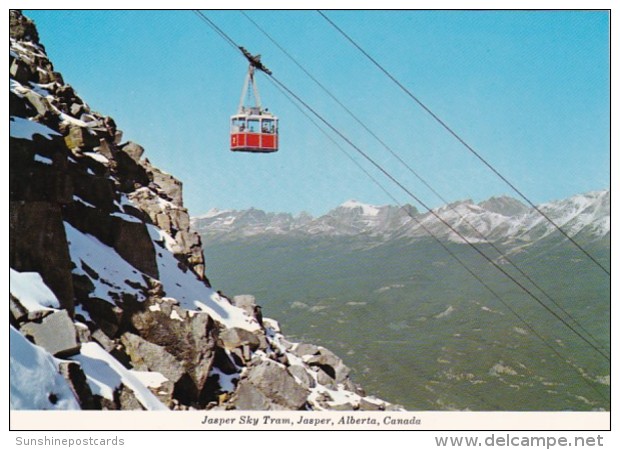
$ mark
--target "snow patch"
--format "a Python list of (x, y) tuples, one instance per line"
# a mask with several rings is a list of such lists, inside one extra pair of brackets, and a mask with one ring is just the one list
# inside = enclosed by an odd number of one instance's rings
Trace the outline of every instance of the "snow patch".
[(52, 159), (49, 158), (38, 154), (35, 154), (34, 159), (35, 162), (38, 162), (47, 165), (52, 165), (53, 163)]
[(53, 308), (60, 308), (59, 302), (54, 294), (43, 281), (39, 273), (33, 272), (19, 272), (11, 268), (10, 271), (10, 293), (19, 300), (20, 304), (30, 311), (50, 310)]
[(239, 374), (237, 373), (230, 374), (226, 374), (217, 367), (212, 367), (211, 371), (209, 376), (216, 375), (218, 376), (219, 385), (222, 392), (233, 392), (236, 387), (236, 383), (239, 379)]
[(73, 200), (82, 204), (86, 206), (91, 208), (95, 208), (96, 207), (92, 204), (88, 202), (87, 202), (78, 196), (77, 195), (73, 195)]
[(68, 383), (58, 371), (59, 361), (43, 349), (31, 343), (18, 331), (10, 325), (10, 358), (9, 363), (10, 377), (10, 409), (15, 410), (80, 410), (79, 405)]
[(34, 135), (40, 135), (49, 140), (51, 140), (53, 136), (61, 136), (59, 133), (44, 125), (20, 117), (10, 116), (10, 136), (14, 138), (32, 140)]
[(141, 382), (145, 386), (149, 388), (156, 389), (162, 386), (162, 384), (169, 380), (162, 374), (158, 372), (144, 371), (129, 370), (129, 372)]
[(149, 235), (154, 242), (163, 244), (168, 251), (174, 253), (178, 250), (178, 245), (176, 241), (166, 232), (162, 230), (151, 224), (146, 224)]
[(120, 218), (126, 222), (141, 223), (142, 221), (136, 217), (125, 213), (118, 212), (114, 212), (109, 215)]
[(82, 344), (80, 353), (70, 358), (80, 363), (93, 393), (101, 396), (109, 400), (113, 400), (114, 392), (122, 383), (132, 390), (140, 403), (148, 410), (163, 410), (168, 411), (168, 408), (160, 402), (140, 380), (140, 378), (126, 368), (97, 344), (92, 342)]
[[(143, 291), (147, 289), (144, 279), (141, 273), (128, 263), (113, 249), (103, 243), (93, 236), (81, 232), (65, 221), (65, 230), (69, 244), (70, 257), (75, 266), (73, 273), (87, 276), (95, 286), (95, 290), (90, 295), (113, 303), (112, 295), (116, 294), (120, 297), (123, 293), (132, 294), (140, 301), (145, 299)], [(96, 279), (83, 269), (82, 263), (86, 264), (100, 277)]]
[(371, 216), (373, 217), (378, 215), (380, 211), (378, 207), (359, 202), (355, 200), (349, 200), (340, 205), (340, 207), (350, 209), (354, 209), (361, 208), (363, 215), (367, 216)]
[(17, 80), (10, 78), (10, 92), (14, 93), (16, 95), (21, 98), (23, 98), (23, 94), (29, 93), (29, 89), (25, 87), (20, 83)]
[(250, 331), (260, 330), (260, 326), (254, 318), (247, 315), (243, 310), (232, 305), (224, 298), (219, 295), (216, 291), (205, 284), (190, 270), (184, 270), (180, 267), (179, 262), (170, 250), (172, 238), (160, 229), (149, 225), (148, 229), (152, 239), (157, 243), (164, 244), (164, 246), (156, 246), (157, 263), (160, 280), (167, 297), (175, 298), (183, 308), (191, 310), (198, 310), (206, 312), (216, 321), (229, 328), (241, 328)]
[(53, 97), (47, 89), (51, 88), (54, 83), (41, 84), (32, 82), (30, 82), (31, 87), (32, 91), (33, 91), (42, 97), (49, 98)]
[(109, 160), (106, 157), (99, 153), (91, 152), (83, 152), (83, 154), (105, 165), (109, 164)]
[(75, 306), (75, 316), (81, 316), (87, 321), (94, 322), (91, 317), (88, 311), (84, 310), (83, 305), (79, 304)]
[(68, 123), (81, 127), (87, 127), (87, 124), (83, 121), (82, 121), (62, 112), (56, 108), (54, 107), (53, 107), (58, 115), (59, 115), (62, 122)]

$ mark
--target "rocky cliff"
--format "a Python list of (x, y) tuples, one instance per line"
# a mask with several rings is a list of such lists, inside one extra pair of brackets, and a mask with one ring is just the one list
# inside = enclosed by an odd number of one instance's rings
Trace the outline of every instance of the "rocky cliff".
[(191, 230), (188, 212), (183, 206), (181, 181), (151, 165), (141, 145), (124, 141), (114, 120), (93, 110), (60, 75), (49, 61), (34, 24), (19, 11), (10, 11), (10, 359), (11, 409), (235, 409), (250, 410), (393, 409), (392, 405), (368, 395), (349, 378), (349, 370), (335, 354), (320, 346), (288, 342), (275, 321), (264, 317), (252, 295), (229, 298), (212, 287), (207, 279), (200, 236)]

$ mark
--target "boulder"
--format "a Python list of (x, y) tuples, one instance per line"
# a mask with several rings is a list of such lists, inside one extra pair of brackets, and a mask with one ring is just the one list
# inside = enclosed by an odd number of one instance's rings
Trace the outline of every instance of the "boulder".
[(330, 389), (335, 389), (338, 387), (337, 386), (334, 379), (331, 375), (329, 375), (323, 370), (321, 368), (315, 367), (314, 370), (315, 370), (317, 383), (329, 388)]
[(243, 410), (247, 411), (252, 410), (256, 411), (279, 410), (283, 410), (288, 409), (283, 406), (275, 402), (271, 399), (257, 387), (246, 380), (242, 380), (238, 385), (233, 398), (233, 403), (237, 410)]
[(311, 389), (316, 386), (316, 382), (314, 378), (310, 375), (305, 367), (298, 365), (292, 365), (286, 369), (296, 378), (300, 385), (307, 389)]
[(96, 152), (101, 154), (110, 160), (113, 160), (116, 149), (104, 139), (100, 139), (99, 146), (95, 147), (94, 149)]
[(311, 344), (300, 343), (293, 347), (292, 352), (296, 355), (302, 358), (307, 355), (315, 355), (319, 353), (319, 347), (315, 345)]
[(255, 389), (259, 391), (272, 402), (285, 409), (294, 410), (299, 410), (305, 405), (309, 394), (309, 390), (299, 384), (285, 366), (270, 360), (261, 360), (258, 364), (248, 367), (246, 378), (242, 381), (252, 384)]
[(68, 148), (74, 150), (80, 150), (91, 149), (99, 145), (99, 140), (96, 135), (90, 133), (87, 128), (76, 125), (71, 125), (69, 129), (69, 133), (65, 137), (65, 142)]
[(104, 350), (110, 353), (114, 350), (115, 344), (113, 340), (108, 337), (101, 329), (96, 329), (91, 333), (91, 337), (93, 341), (97, 342)]
[[(159, 309), (149, 309), (148, 304), (142, 304), (143, 308), (133, 312), (129, 320), (141, 338), (164, 348), (167, 352), (180, 361), (189, 378), (184, 381), (184, 395), (195, 399), (204, 388), (215, 356), (216, 341), (215, 336), (216, 328), (208, 313), (197, 312), (190, 315), (181, 308), (167, 301), (157, 303)], [(158, 370), (167, 377), (165, 372)]]
[(11, 63), (9, 72), (12, 77), (17, 81), (22, 84), (26, 84), (33, 77), (32, 72), (29, 66), (22, 60), (16, 58)]
[(182, 183), (177, 179), (171, 175), (160, 170), (149, 163), (151, 176), (153, 181), (163, 193), (165, 193), (174, 204), (179, 207), (183, 207), (182, 188)]
[(122, 151), (115, 151), (116, 171), (120, 185), (119, 187), (121, 191), (129, 193), (148, 185), (150, 181), (148, 174), (144, 168), (135, 161), (134, 161), (130, 155), (121, 150)]
[(125, 348), (125, 350), (131, 361), (134, 370), (158, 372), (175, 384), (187, 372), (180, 361), (179, 361), (162, 347), (147, 341), (132, 333), (126, 332), (121, 337), (121, 342)]
[(362, 397), (360, 400), (359, 409), (365, 411), (381, 411), (385, 409), (385, 402), (371, 397)]
[(333, 352), (321, 347), (318, 354), (313, 355), (307, 358), (304, 358), (307, 364), (311, 366), (317, 366), (338, 383), (344, 382), (347, 378), (350, 372), (350, 370)]
[(29, 91), (24, 94), (24, 96), (30, 103), (32, 105), (39, 115), (43, 116), (54, 111), (48, 99), (41, 96), (32, 91)]
[(219, 332), (218, 339), (221, 346), (228, 350), (232, 350), (238, 348), (248, 345), (251, 350), (256, 350), (260, 345), (259, 338), (253, 333), (244, 329), (236, 328), (226, 328)]
[(345, 402), (345, 403), (332, 404), (328, 405), (330, 410), (339, 411), (352, 411), (357, 409), (353, 404), (349, 402)]
[(66, 310), (58, 310), (43, 319), (40, 323), (32, 322), (25, 323), (20, 329), (23, 334), (31, 338), (35, 344), (42, 347), (54, 356), (65, 357), (79, 353), (80, 345), (77, 339), (77, 333), (74, 325)]
[(252, 295), (235, 295), (232, 300), (232, 304), (237, 307), (243, 309), (251, 318), (254, 314), (254, 310), (256, 306), (256, 298)]
[(129, 141), (119, 149), (130, 157), (135, 163), (139, 163), (141, 158), (144, 153), (144, 148), (136, 143)]

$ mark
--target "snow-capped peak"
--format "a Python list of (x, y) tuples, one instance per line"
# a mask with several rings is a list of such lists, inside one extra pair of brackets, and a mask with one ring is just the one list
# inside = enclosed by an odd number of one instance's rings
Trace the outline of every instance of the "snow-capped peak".
[(229, 210), (221, 210), (217, 208), (210, 208), (205, 214), (195, 217), (195, 219), (207, 219), (230, 213), (233, 211)]
[(370, 216), (377, 216), (380, 210), (378, 207), (360, 202), (356, 200), (349, 200), (340, 205), (340, 207), (350, 209), (354, 209), (361, 208), (363, 215)]

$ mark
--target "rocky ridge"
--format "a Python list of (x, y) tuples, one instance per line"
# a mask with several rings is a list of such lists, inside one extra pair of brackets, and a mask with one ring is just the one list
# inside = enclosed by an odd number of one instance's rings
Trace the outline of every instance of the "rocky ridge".
[(349, 378), (350, 371), (334, 353), (320, 346), (288, 342), (276, 321), (264, 317), (252, 295), (229, 298), (211, 286), (206, 276), (201, 239), (191, 227), (187, 209), (183, 207), (181, 181), (153, 166), (144, 156), (145, 150), (137, 143), (125, 142), (113, 119), (92, 110), (52, 67), (34, 24), (19, 11), (10, 11), (10, 361), (11, 409), (95, 409), (176, 410), (193, 409), (300, 410), (344, 409), (381, 410), (398, 408), (368, 395)]

